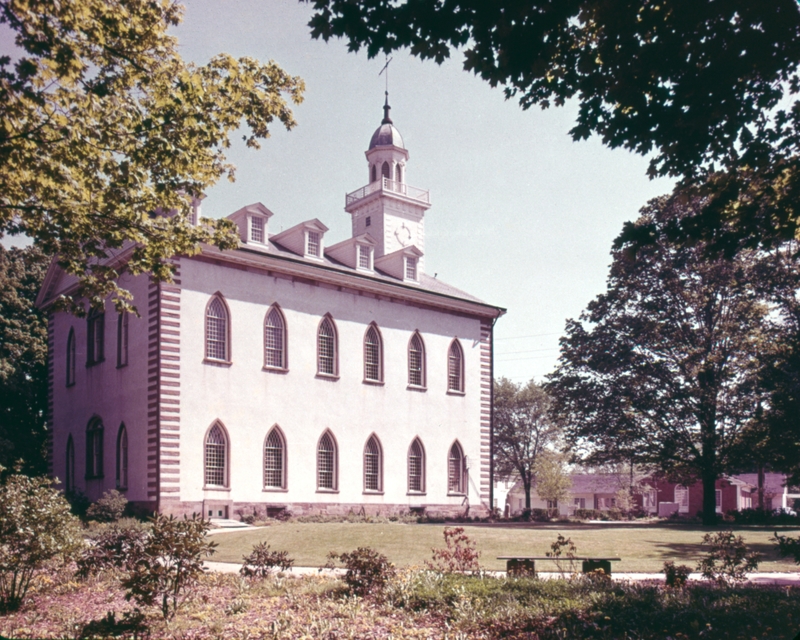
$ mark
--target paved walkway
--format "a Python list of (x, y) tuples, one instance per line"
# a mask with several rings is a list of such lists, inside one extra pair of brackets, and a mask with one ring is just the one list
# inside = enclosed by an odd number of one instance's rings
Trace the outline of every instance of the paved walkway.
[[(759, 572), (748, 574), (748, 582), (754, 584), (765, 584), (787, 586), (800, 586), (800, 572)], [(613, 572), (614, 580), (644, 582), (664, 582), (664, 574), (623, 572)], [(345, 570), (341, 569), (322, 569), (315, 567), (293, 567), (290, 573), (297, 576), (308, 575), (341, 575)], [(235, 563), (229, 563), (206, 561), (205, 565), (209, 570), (224, 573), (238, 573), (242, 565)], [(560, 573), (538, 572), (538, 576), (545, 579), (551, 579), (561, 577)], [(702, 581), (700, 573), (692, 573), (689, 579), (695, 581)], [(492, 571), (487, 573), (500, 577), (505, 575), (505, 571)]]

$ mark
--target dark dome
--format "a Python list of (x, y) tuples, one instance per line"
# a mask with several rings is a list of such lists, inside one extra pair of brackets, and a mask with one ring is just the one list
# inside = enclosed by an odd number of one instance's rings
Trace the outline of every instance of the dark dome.
[(382, 123), (374, 133), (369, 144), (369, 149), (372, 149), (377, 146), (393, 146), (405, 149), (404, 148), (403, 141), (397, 129), (390, 123)]

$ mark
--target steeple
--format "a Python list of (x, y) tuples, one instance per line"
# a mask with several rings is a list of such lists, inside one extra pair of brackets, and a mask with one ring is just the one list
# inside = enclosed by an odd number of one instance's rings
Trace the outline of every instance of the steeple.
[(411, 281), (418, 281), (416, 274), (423, 272), (424, 232), (424, 213), (431, 206), (428, 191), (409, 186), (406, 181), (406, 169), (409, 153), (389, 114), (390, 108), (387, 90), (383, 107), (384, 115), (380, 125), (373, 134), (366, 155), (368, 163), (368, 185), (346, 195), (345, 210), (352, 215), (352, 235), (354, 239), (368, 233), (375, 241), (374, 254), (376, 267), (390, 273), (415, 274)]

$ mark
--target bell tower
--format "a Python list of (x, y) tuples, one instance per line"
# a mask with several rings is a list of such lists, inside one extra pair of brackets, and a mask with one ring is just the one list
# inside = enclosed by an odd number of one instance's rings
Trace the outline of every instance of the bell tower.
[(377, 242), (374, 251), (376, 267), (380, 269), (381, 258), (401, 253), (405, 256), (407, 274), (411, 260), (417, 272), (422, 272), (424, 264), (424, 213), (431, 207), (429, 192), (409, 185), (406, 181), (406, 167), (409, 156), (399, 132), (394, 126), (391, 118), (387, 91), (384, 107), (384, 117), (372, 137), (366, 154), (368, 173), (368, 185), (346, 195), (345, 211), (352, 215), (352, 237), (368, 234)]

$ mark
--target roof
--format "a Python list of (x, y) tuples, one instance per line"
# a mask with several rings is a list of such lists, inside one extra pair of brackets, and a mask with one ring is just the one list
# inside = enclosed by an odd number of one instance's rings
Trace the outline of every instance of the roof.
[[(764, 473), (764, 487), (765, 493), (769, 494), (778, 495), (783, 493), (786, 481), (786, 476), (778, 473)], [(758, 473), (748, 473), (746, 474), (737, 474), (730, 477), (743, 481), (757, 489), (758, 485)]]
[(377, 146), (393, 146), (405, 149), (404, 144), (401, 136), (397, 129), (390, 123), (382, 123), (375, 131), (370, 141), (369, 149), (372, 149)]

